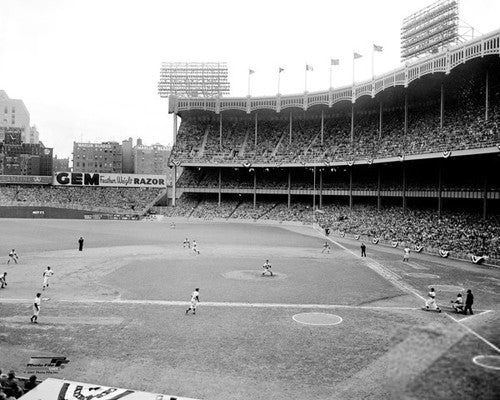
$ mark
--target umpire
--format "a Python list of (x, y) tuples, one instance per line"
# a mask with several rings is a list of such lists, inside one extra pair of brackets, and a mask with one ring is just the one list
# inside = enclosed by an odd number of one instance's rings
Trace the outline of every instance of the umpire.
[(468, 289), (467, 292), (465, 303), (465, 305), (463, 313), (466, 315), (467, 315), (467, 310), (469, 310), (471, 315), (473, 315), (473, 312), (472, 308), (474, 297), (470, 289)]

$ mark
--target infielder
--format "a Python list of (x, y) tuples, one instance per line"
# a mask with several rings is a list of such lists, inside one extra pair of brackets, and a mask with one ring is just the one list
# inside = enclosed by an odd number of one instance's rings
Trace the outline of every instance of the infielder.
[(46, 270), (43, 273), (43, 283), (42, 290), (45, 290), (46, 286), (48, 289), (49, 285), (49, 279), (54, 273), (49, 266), (48, 266)]
[(33, 314), (31, 318), (31, 322), (33, 323), (37, 323), (37, 319), (39, 314), (41, 302), (41, 293), (37, 293), (33, 304)]
[(194, 316), (196, 313), (196, 307), (199, 302), (200, 302), (199, 297), (199, 288), (197, 288), (192, 292), (191, 297), (191, 303), (190, 307), (186, 310), (185, 314), (187, 315), (190, 310), (192, 310)]

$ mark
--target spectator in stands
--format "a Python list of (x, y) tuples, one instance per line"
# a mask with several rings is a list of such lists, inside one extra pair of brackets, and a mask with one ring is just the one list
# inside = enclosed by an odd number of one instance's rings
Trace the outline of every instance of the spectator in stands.
[(31, 375), (29, 378), (29, 380), (25, 382), (24, 387), (24, 389), (25, 393), (26, 393), (37, 386), (39, 384), (35, 381), (37, 381), (37, 379), (36, 375)]

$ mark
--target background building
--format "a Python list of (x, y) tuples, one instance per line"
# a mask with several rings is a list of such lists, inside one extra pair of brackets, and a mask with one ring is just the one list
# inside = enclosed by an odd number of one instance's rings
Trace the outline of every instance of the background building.
[(6, 139), (0, 142), (0, 174), (9, 175), (27, 175), (48, 176), (52, 175), (52, 159), (53, 149), (45, 147), (42, 142), (36, 144), (26, 143), (22, 142), (23, 129), (19, 127), (15, 128), (11, 127), (4, 127), (0, 126), (0, 134)]
[(138, 174), (148, 174), (165, 175), (169, 173), (168, 160), (170, 153), (170, 148), (160, 144), (156, 144), (149, 146), (137, 144), (134, 148), (134, 172)]
[(82, 143), (74, 142), (73, 151), (73, 172), (93, 172), (122, 173), (122, 146), (117, 142), (87, 143)]
[(53, 172), (68, 172), (71, 170), (69, 166), (69, 158), (64, 158), (58, 159), (56, 154), (53, 159)]
[(122, 141), (122, 172), (125, 173), (133, 173), (134, 171), (134, 165), (133, 144), (133, 140), (134, 139), (130, 138), (127, 140)]
[[(21, 138), (23, 142), (29, 142), (30, 130), (30, 115), (22, 100), (16, 99), (11, 99), (4, 90), (0, 90), (0, 127), (20, 128), (22, 132)], [(0, 131), (0, 133), (0, 141), (5, 140)]]
[(39, 142), (39, 133), (36, 126), (32, 126), (29, 131), (29, 138), (28, 136), (26, 141), (29, 143), (34, 144), (40, 143)]

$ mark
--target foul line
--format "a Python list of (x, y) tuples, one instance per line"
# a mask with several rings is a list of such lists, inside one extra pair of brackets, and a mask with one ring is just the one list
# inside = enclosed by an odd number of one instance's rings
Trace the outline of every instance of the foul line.
[[(225, 307), (248, 308), (284, 308), (307, 309), (343, 309), (388, 310), (415, 310), (418, 308), (412, 307), (393, 307), (371, 306), (341, 305), (303, 304), (269, 303), (218, 302), (200, 302), (199, 305), (211, 307)], [(60, 299), (52, 300), (44, 300), (56, 303), (59, 302), (85, 304), (108, 304), (131, 305), (139, 304), (144, 305), (183, 306), (192, 304), (188, 301), (148, 300), (101, 300), (97, 299), (75, 300)], [(32, 302), (32, 299), (0, 299), (0, 303), (25, 303)]]
[[(398, 280), (399, 276), (391, 271), (387, 271), (389, 270), (381, 264), (374, 260), (371, 260), (371, 262), (367, 262), (366, 265), (373, 270), (383, 277), (388, 280), (395, 285), (408, 291), (425, 301), (425, 298), (408, 285), (403, 283)], [(445, 312), (445, 315), (482, 341), (492, 348), (497, 352), (500, 353), (500, 349), (492, 343), (483, 337), (467, 326), (460, 320), (458, 320), (451, 315)], [(362, 258), (341, 244), (332, 239), (328, 237), (326, 238), (338, 246), (351, 254), (357, 258)], [(373, 265), (369, 265), (372, 262), (382, 268), (381, 270)], [(320, 231), (315, 226), (314, 229)]]

